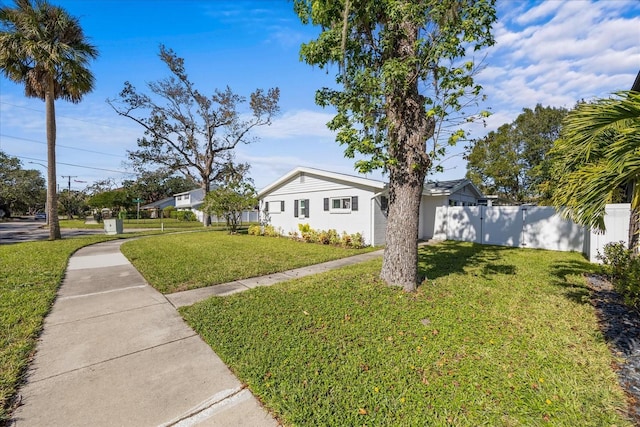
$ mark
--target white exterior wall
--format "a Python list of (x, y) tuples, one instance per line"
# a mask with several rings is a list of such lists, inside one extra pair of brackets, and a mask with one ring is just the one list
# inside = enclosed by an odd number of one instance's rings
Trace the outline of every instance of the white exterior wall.
[(371, 199), (372, 213), (372, 226), (373, 240), (371, 244), (374, 246), (381, 246), (385, 244), (386, 238), (386, 228), (387, 220), (386, 213), (381, 208), (381, 200), (379, 196), (375, 198)]
[[(319, 178), (306, 174), (296, 176), (271, 192), (261, 200), (260, 209), (264, 215), (265, 202), (269, 202), (268, 223), (276, 228), (282, 229), (283, 234), (287, 235), (292, 232), (299, 232), (298, 224), (308, 224), (312, 229), (319, 230), (335, 229), (341, 235), (343, 231), (349, 234), (358, 233), (362, 234), (366, 244), (372, 244), (371, 212), (372, 207), (371, 198), (375, 194), (372, 189), (355, 186), (349, 183)], [(351, 211), (347, 213), (338, 213), (324, 210), (324, 198), (349, 197), (358, 196), (358, 211)], [(307, 218), (294, 217), (294, 200), (309, 199), (309, 214)], [(274, 212), (273, 204), (284, 200), (285, 206), (284, 212)]]

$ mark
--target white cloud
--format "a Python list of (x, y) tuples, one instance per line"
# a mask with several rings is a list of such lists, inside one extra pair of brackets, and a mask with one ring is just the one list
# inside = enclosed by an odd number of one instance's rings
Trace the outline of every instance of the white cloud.
[(256, 129), (255, 134), (262, 138), (278, 138), (285, 139), (305, 136), (306, 137), (312, 136), (334, 138), (334, 133), (326, 127), (326, 123), (333, 118), (332, 114), (307, 110), (301, 110), (288, 112), (274, 120), (271, 126), (264, 126)]
[(525, 25), (537, 21), (541, 19), (549, 16), (555, 13), (562, 4), (562, 2), (558, 1), (548, 1), (530, 9), (516, 18), (515, 20), (518, 24)]

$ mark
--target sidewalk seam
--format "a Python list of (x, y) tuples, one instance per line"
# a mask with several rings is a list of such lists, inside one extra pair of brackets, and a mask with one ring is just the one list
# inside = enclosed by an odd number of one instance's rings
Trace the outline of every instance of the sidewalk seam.
[(143, 285), (138, 285), (104, 291), (99, 292), (95, 292), (87, 294), (75, 295), (63, 297), (59, 297), (58, 300), (62, 301), (93, 296), (98, 295), (102, 295), (110, 293), (123, 291), (133, 289), (143, 288), (147, 286), (146, 284), (141, 284)]
[(88, 317), (83, 317), (78, 319), (61, 322), (54, 323), (50, 323), (50, 326), (54, 326), (65, 325), (75, 323), (92, 319), (97, 319), (103, 317), (110, 316), (121, 313), (126, 313), (128, 312), (146, 308), (164, 304), (165, 303), (161, 301), (157, 301), (156, 303), (150, 304), (134, 307), (124, 310), (120, 310)]
[(180, 338), (170, 341), (164, 342), (160, 344), (148, 347), (128, 353), (120, 355), (87, 365), (78, 367), (70, 370), (46, 377), (41, 378), (36, 380), (29, 380), (33, 383), (38, 383), (44, 381), (74, 372), (86, 369), (130, 356), (167, 345), (193, 338), (194, 337), (199, 337), (198, 333), (194, 333), (194, 334)]

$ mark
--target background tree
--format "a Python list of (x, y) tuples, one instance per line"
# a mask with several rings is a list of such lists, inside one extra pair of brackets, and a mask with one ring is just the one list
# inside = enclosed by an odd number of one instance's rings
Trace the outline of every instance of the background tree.
[(48, 172), (47, 179), (47, 203), (50, 240), (61, 238), (57, 212), (56, 158), (55, 153), (56, 134), (55, 99), (62, 99), (76, 103), (80, 101), (83, 95), (91, 91), (94, 85), (94, 78), (87, 66), (90, 60), (97, 57), (97, 50), (88, 43), (78, 20), (72, 17), (63, 9), (42, 0), (15, 0), (15, 8), (0, 7), (0, 69), (7, 78), (17, 83), (24, 84), (26, 96), (42, 99), (45, 103)]
[[(172, 73), (170, 78), (148, 84), (151, 96), (139, 92), (127, 81), (118, 99), (108, 101), (117, 113), (133, 120), (145, 129), (145, 136), (138, 140), (138, 151), (129, 151), (129, 158), (137, 167), (142, 169), (158, 165), (172, 172), (180, 172), (201, 186), (205, 193), (209, 192), (212, 182), (219, 182), (238, 168), (233, 163), (233, 153), (236, 146), (241, 143), (247, 144), (256, 140), (250, 136), (250, 132), (255, 126), (270, 125), (273, 117), (278, 112), (279, 88), (270, 89), (265, 93), (261, 88), (251, 94), (249, 104), (252, 115), (245, 119), (237, 109), (246, 101), (244, 97), (234, 94), (228, 86), (224, 91), (216, 90), (210, 98), (202, 95), (188, 78), (184, 66), (184, 61), (171, 50), (160, 46), (160, 57)], [(208, 217), (204, 222), (205, 227), (210, 224)]]
[(89, 195), (95, 195), (103, 192), (115, 190), (119, 187), (118, 183), (112, 178), (105, 178), (107, 179), (97, 180), (93, 183), (85, 188), (84, 192)]
[(419, 207), (425, 178), (436, 157), (443, 155), (446, 144), (453, 144), (465, 135), (464, 130), (452, 128), (454, 118), (459, 119), (482, 90), (474, 83), (473, 76), (477, 70), (473, 61), (463, 59), (468, 53), (494, 43), (491, 28), (495, 18), (494, 0), (427, 0), (421, 1), (399, 0), (346, 0), (342, 1), (296, 0), (293, 5), (302, 22), (321, 26), (322, 31), (317, 39), (301, 46), (301, 57), (309, 64), (324, 67), (334, 64), (338, 66), (336, 81), (343, 90), (324, 88), (318, 91), (315, 101), (322, 106), (334, 106), (338, 113), (327, 126), (337, 132), (337, 141), (345, 146), (345, 156), (352, 158), (360, 154), (366, 159), (355, 162), (360, 173), (382, 168), (389, 178), (389, 205), (384, 258), (380, 277), (389, 284), (402, 286), (406, 290), (415, 290), (418, 279), (417, 246)]
[(87, 200), (87, 196), (83, 191), (70, 190), (64, 190), (59, 194), (58, 201), (58, 207), (60, 213), (67, 216), (67, 219), (73, 219), (74, 216), (82, 216), (88, 209)]
[(568, 114), (564, 122), (562, 136), (556, 143), (551, 153), (556, 165), (555, 176), (557, 183), (552, 199), (552, 204), (565, 215), (580, 224), (599, 230), (605, 230), (604, 219), (606, 204), (616, 201), (621, 188), (628, 188), (631, 196), (631, 213), (629, 231), (629, 246), (637, 255), (640, 212), (640, 189), (637, 184), (640, 173), (640, 72), (637, 90), (619, 92), (608, 98), (597, 99), (593, 102), (580, 104)]
[(547, 154), (560, 135), (563, 120), (567, 113), (565, 108), (544, 107), (539, 104), (533, 109), (526, 108), (511, 124), (504, 124), (495, 131), (490, 132), (484, 137), (473, 141), (467, 149), (467, 177), (471, 180), (486, 194), (494, 194), (507, 203), (528, 203), (532, 202), (544, 204), (549, 203), (553, 186), (551, 175), (551, 163)]
[(154, 171), (144, 171), (138, 176), (136, 180), (127, 180), (123, 182), (123, 187), (130, 194), (149, 203), (155, 202), (174, 195), (175, 194), (191, 190), (197, 187), (197, 184), (188, 178), (173, 175), (173, 173), (165, 169), (159, 169)]
[(7, 156), (4, 152), (0, 151), (0, 207), (4, 207), (3, 211), (13, 212), (15, 214), (32, 214), (45, 205), (46, 195), (45, 181), (40, 172), (36, 170), (24, 170), (19, 159), (11, 156)]
[(251, 210), (258, 204), (257, 193), (250, 178), (242, 177), (233, 177), (221, 185), (209, 192), (205, 197), (203, 205), (203, 211), (209, 215), (214, 215), (219, 218), (225, 218), (226, 224), (231, 233), (235, 233), (241, 222), (242, 211)]
[(100, 209), (106, 208), (118, 213), (122, 209), (128, 210), (134, 206), (133, 197), (125, 191), (121, 190), (112, 190), (95, 194), (88, 199), (87, 203), (90, 207)]

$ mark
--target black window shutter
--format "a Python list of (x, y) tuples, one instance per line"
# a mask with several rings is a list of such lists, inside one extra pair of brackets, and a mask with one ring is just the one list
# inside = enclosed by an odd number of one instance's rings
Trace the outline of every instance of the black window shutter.
[(324, 198), (324, 211), (328, 211), (329, 209), (329, 198)]
[(265, 202), (265, 212), (268, 212), (269, 210), (269, 202)]
[(304, 214), (307, 219), (309, 216), (310, 211), (309, 206), (309, 199), (306, 199), (305, 202), (305, 210)]
[(298, 217), (298, 208), (299, 202), (298, 200), (294, 200), (294, 217)]
[(281, 201), (281, 207), (280, 211), (283, 212), (284, 212), (285, 208), (285, 202), (283, 201)]
[(385, 196), (381, 196), (381, 209), (382, 211), (386, 211), (388, 207), (388, 198)]
[(351, 210), (354, 211), (358, 211), (358, 198), (357, 196), (353, 196), (351, 199)]

